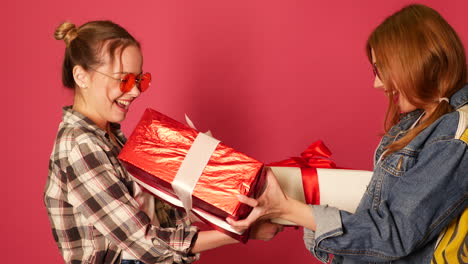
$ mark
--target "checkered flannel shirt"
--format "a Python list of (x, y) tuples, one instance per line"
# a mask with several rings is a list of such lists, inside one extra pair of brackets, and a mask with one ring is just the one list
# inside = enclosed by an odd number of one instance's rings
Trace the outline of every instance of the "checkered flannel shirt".
[[(49, 174), (44, 194), (44, 198), (52, 228), (54, 238), (66, 263), (120, 263), (122, 250), (124, 250), (147, 264), (154, 263), (189, 263), (198, 259), (199, 255), (190, 253), (198, 232), (197, 227), (191, 226), (189, 218), (184, 214), (156, 199), (155, 212), (160, 226), (152, 225), (149, 216), (140, 210), (140, 206), (133, 196), (139, 187), (129, 177), (127, 172), (117, 158), (120, 148), (111, 142), (108, 134), (94, 124), (91, 120), (68, 107), (63, 107), (63, 120), (60, 125), (49, 163)], [(113, 132), (122, 143), (126, 141), (118, 124), (111, 124)]]

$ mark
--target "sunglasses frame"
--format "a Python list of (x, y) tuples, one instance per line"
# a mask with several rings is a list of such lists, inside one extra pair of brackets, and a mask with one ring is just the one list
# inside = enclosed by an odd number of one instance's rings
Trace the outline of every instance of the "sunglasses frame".
[[(117, 78), (107, 74), (94, 69), (90, 69), (105, 76), (115, 80), (120, 81), (120, 89), (122, 93), (128, 93), (137, 82), (137, 88), (141, 91), (139, 92), (143, 92), (147, 90), (151, 84), (152, 77), (150, 73), (149, 72), (141, 73), (137, 75), (133, 73), (128, 73), (123, 76), (123, 78)], [(145, 78), (149, 79), (148, 85), (144, 88), (142, 90), (141, 81)], [(128, 82), (132, 82), (129, 85)]]

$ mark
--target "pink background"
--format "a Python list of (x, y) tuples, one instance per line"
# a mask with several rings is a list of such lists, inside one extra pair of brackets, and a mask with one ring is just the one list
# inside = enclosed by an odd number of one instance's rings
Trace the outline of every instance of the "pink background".
[[(55, 0), (33, 1), (18, 0), (2, 3), (2, 46), (4, 60), (1, 66), (4, 101), (1, 105), (3, 114), (1, 134), (4, 143), (2, 158), (3, 177), (1, 239), (2, 262), (62, 263), (61, 258), (52, 236), (42, 196), (48, 170), (48, 161), (61, 115), (61, 107), (72, 102), (72, 93), (61, 87), (60, 71), (65, 44), (52, 38), (54, 30), (63, 20), (70, 20), (78, 25), (89, 20), (110, 19), (122, 25), (141, 41), (145, 60), (144, 68), (154, 75), (153, 87), (134, 104), (122, 128), (128, 136), (146, 107), (155, 108), (182, 122), (186, 112), (202, 131), (211, 129), (214, 135), (229, 145), (265, 162), (276, 161), (299, 153), (315, 140), (322, 139), (332, 151), (335, 160), (340, 166), (372, 170), (372, 156), (381, 132), (386, 103), (384, 95), (372, 87), (373, 77), (364, 50), (368, 35), (385, 17), (412, 1), (401, 0), (325, 1), (300, 0), (264, 1), (243, 0), (229, 1), (210, 0), (188, 1), (71, 1)], [(302, 231), (288, 229), (270, 242), (251, 241), (248, 245), (231, 245), (202, 254), (201, 263), (316, 263), (302, 243)], [(422, 1), (438, 10), (459, 33), (463, 41), (467, 44), (466, 13), (468, 2), (464, 0)]]

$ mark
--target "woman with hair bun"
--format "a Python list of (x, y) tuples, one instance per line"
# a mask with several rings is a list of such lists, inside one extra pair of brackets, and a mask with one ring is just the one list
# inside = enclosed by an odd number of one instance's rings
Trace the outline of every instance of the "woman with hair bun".
[(372, 32), (365, 49), (375, 74), (374, 86), (384, 92), (390, 99), (385, 125), (385, 134), (375, 152), (373, 176), (359, 206), (354, 214), (328, 206), (304, 204), (288, 197), (283, 193), (271, 172), (267, 175), (268, 185), (264, 193), (257, 201), (243, 196), (241, 201), (255, 207), (246, 220), (229, 222), (236, 227), (248, 226), (256, 220), (277, 217), (294, 222), (304, 227), (304, 239), (306, 247), (323, 263), (329, 262), (329, 253), (334, 255), (333, 263), (396, 263), (415, 264), (444, 263), (455, 264), (468, 263), (468, 99), (467, 70), (465, 51), (456, 31), (434, 10), (424, 5), (410, 5), (390, 16)]
[[(117, 157), (126, 139), (120, 129), (119, 122), (123, 121), (133, 101), (150, 87), (151, 74), (143, 71), (143, 59), (139, 43), (122, 27), (110, 21), (91, 21), (77, 28), (71, 23), (65, 22), (56, 29), (55, 38), (65, 41), (66, 46), (62, 72), (62, 79), (64, 86), (74, 90), (74, 104), (63, 108), (63, 119), (59, 126), (58, 132), (49, 163), (49, 175), (43, 198), (48, 211), (54, 237), (66, 263), (122, 263), (126, 264), (157, 263), (191, 263), (199, 258), (199, 252), (220, 246), (238, 242), (230, 237), (217, 231), (198, 231), (197, 227), (191, 225), (189, 217), (146, 193), (131, 179)], [(280, 226), (265, 222), (253, 227), (250, 238), (269, 240), (280, 230)]]

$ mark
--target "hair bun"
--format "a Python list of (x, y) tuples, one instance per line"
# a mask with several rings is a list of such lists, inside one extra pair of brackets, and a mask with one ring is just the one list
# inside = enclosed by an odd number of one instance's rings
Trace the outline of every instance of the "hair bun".
[(67, 46), (68, 47), (71, 41), (77, 37), (78, 35), (77, 29), (75, 25), (73, 23), (69, 22), (65, 22), (58, 26), (57, 28), (54, 35), (56, 40), (64, 40)]

